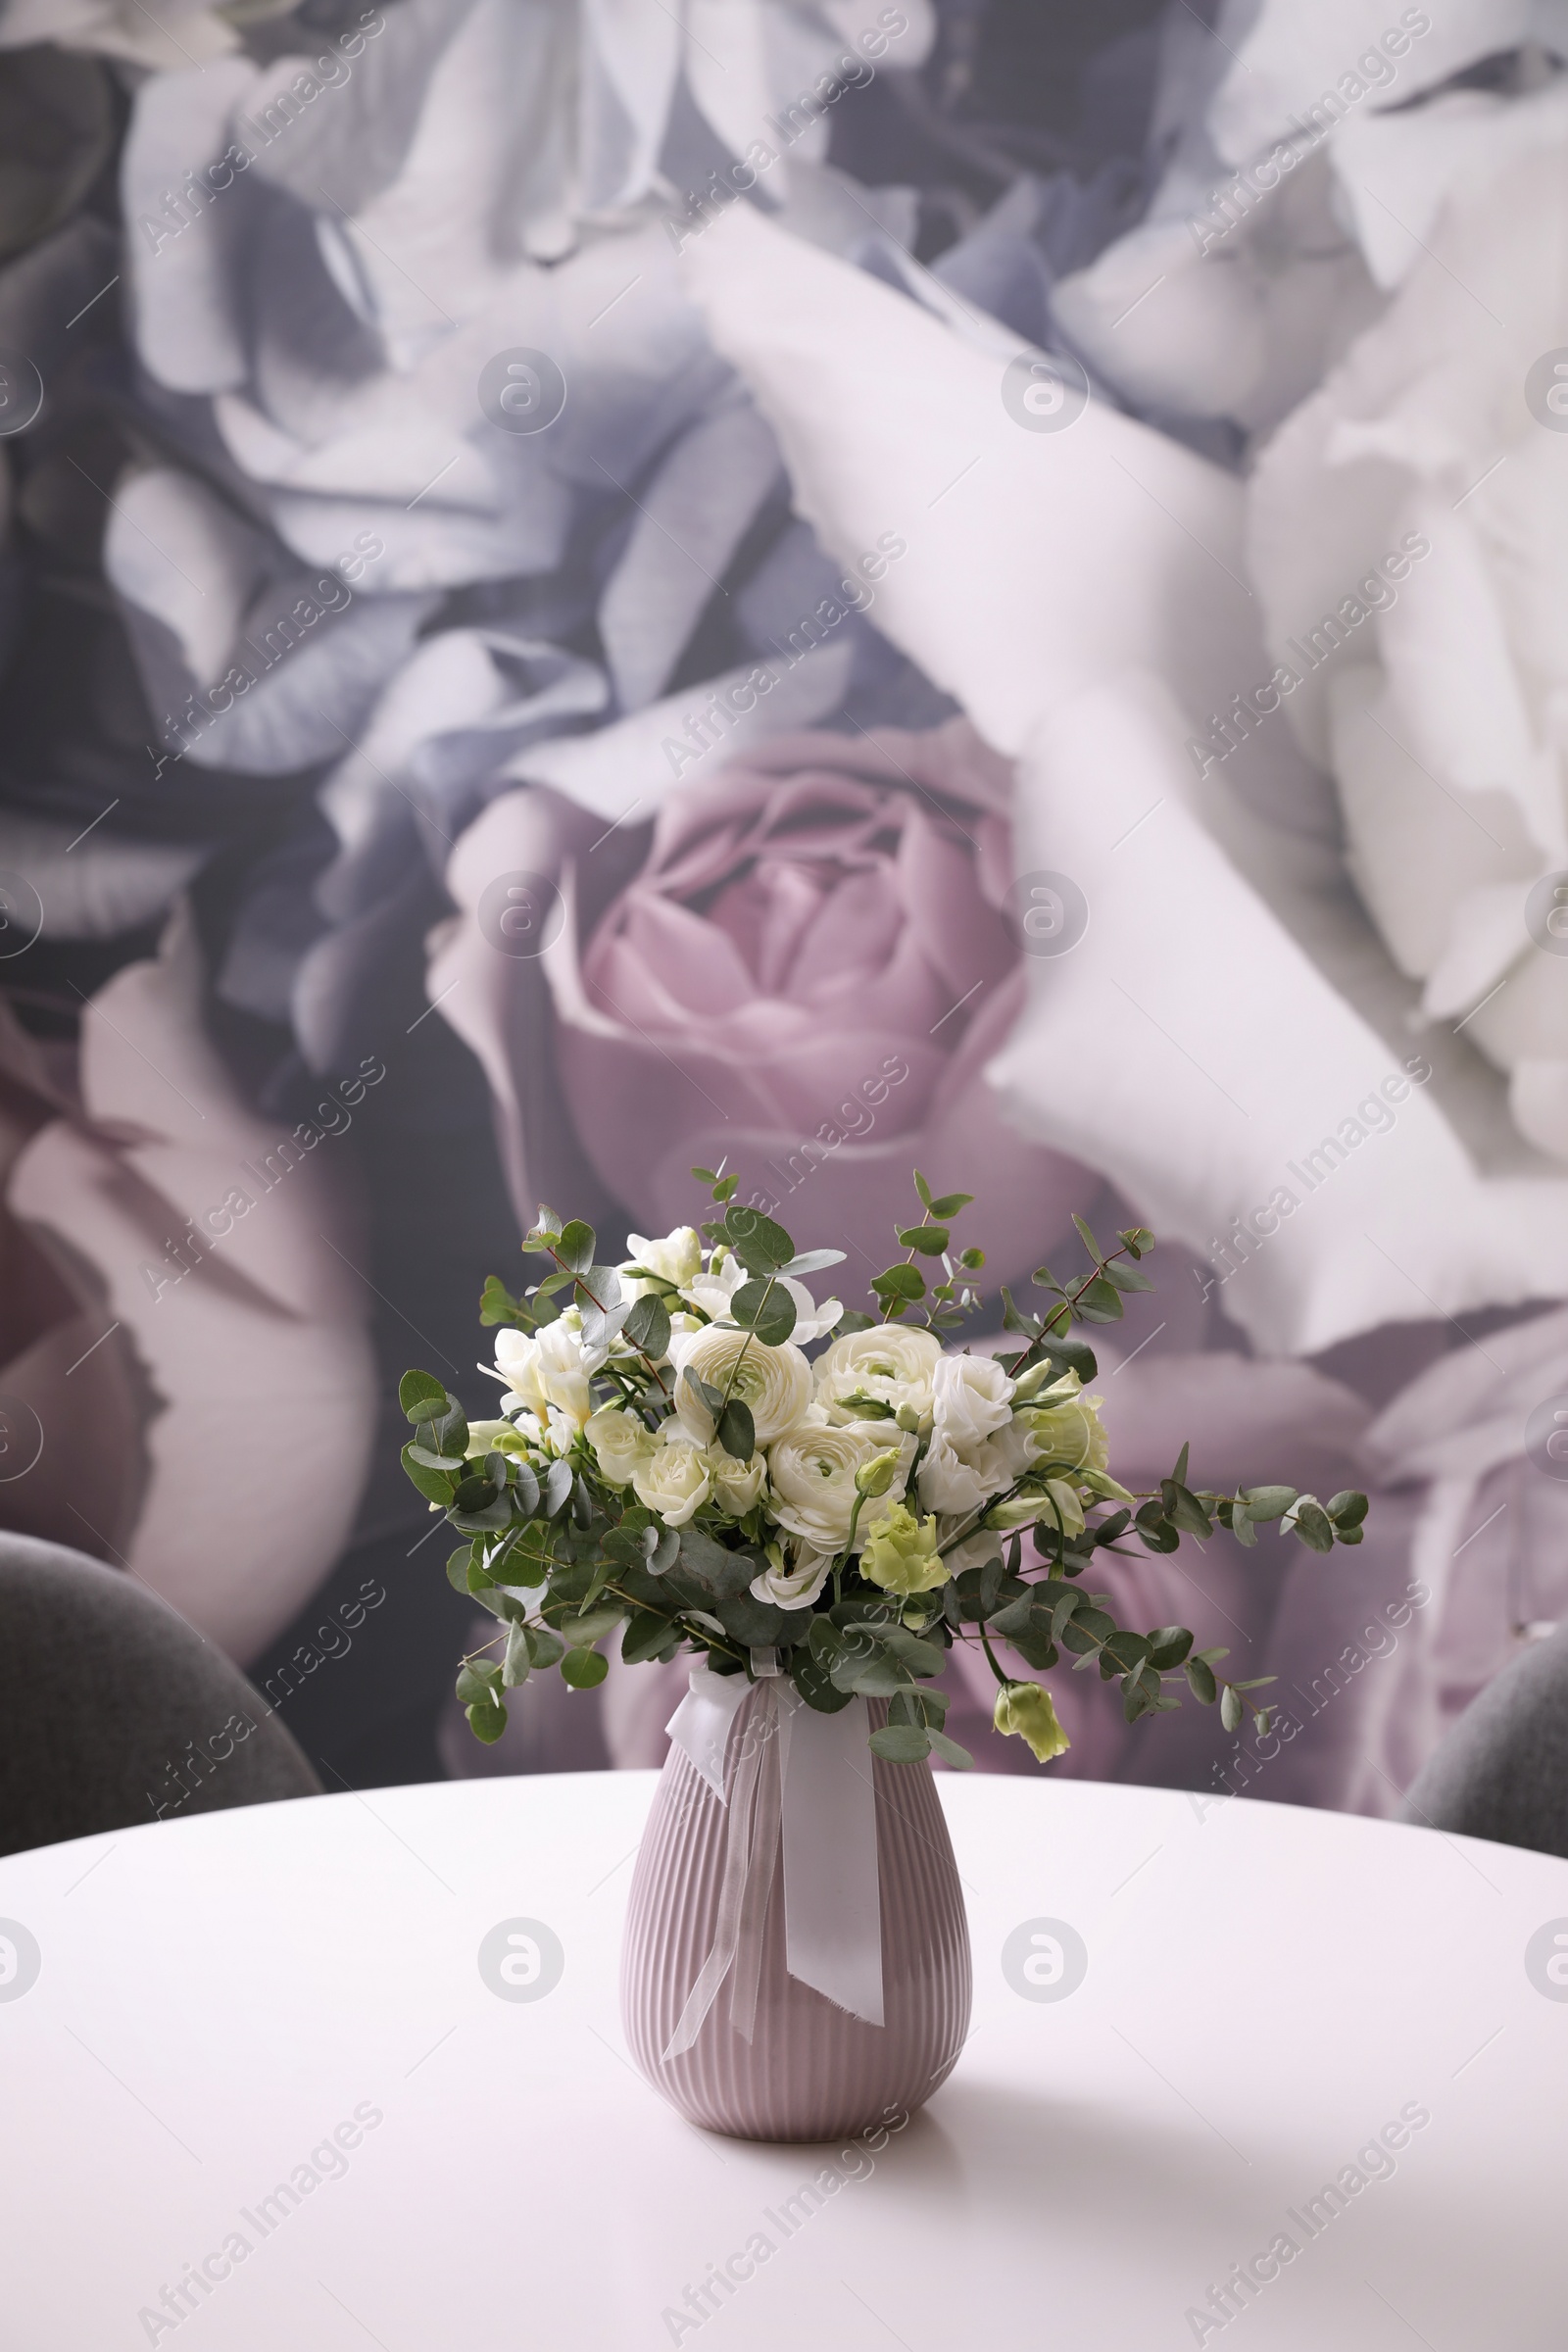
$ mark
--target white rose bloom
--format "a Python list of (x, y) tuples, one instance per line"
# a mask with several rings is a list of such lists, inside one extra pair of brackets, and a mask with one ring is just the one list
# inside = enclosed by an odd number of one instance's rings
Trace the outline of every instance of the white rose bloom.
[(904, 1495), (915, 1441), (885, 1423), (833, 1424), (813, 1418), (800, 1423), (769, 1447), (772, 1515), (784, 1528), (817, 1549), (835, 1553), (847, 1544), (858, 1494), (855, 1483), (857, 1471), (873, 1456), (898, 1446), (903, 1462), (886, 1494), (862, 1501), (854, 1544), (857, 1552), (879, 1518)]
[(743, 1517), (759, 1500), (766, 1481), (766, 1457), (759, 1450), (745, 1464), (716, 1445), (706, 1448), (705, 1457), (710, 1475), (713, 1499), (727, 1512), (737, 1518)]
[(669, 1357), (676, 1371), (675, 1411), (684, 1432), (703, 1445), (710, 1443), (714, 1434), (711, 1419), (684, 1376), (686, 1369), (721, 1393), (727, 1390), (751, 1408), (757, 1444), (763, 1446), (792, 1427), (803, 1416), (810, 1396), (810, 1366), (793, 1342), (773, 1348), (739, 1330), (705, 1327), (695, 1333), (672, 1336)]
[(632, 1483), (637, 1467), (653, 1453), (657, 1441), (636, 1415), (618, 1406), (606, 1406), (594, 1413), (587, 1423), (585, 1434), (593, 1448), (602, 1476), (612, 1485), (623, 1488)]
[(1004, 1478), (1002, 1488), (986, 1478), (974, 1462), (964, 1459), (946, 1436), (935, 1434), (918, 1474), (917, 1485), (922, 1510), (960, 1518), (972, 1514), (1011, 1481)]
[[(677, 1288), (684, 1288), (698, 1277), (702, 1268), (702, 1242), (697, 1230), (683, 1225), (662, 1239), (654, 1240), (630, 1233), (627, 1238), (628, 1257), (622, 1273), (630, 1266), (641, 1266)], [(641, 1286), (629, 1282), (622, 1288), (635, 1289)]]
[(1000, 1359), (991, 1354), (945, 1354), (934, 1369), (932, 1391), (936, 1436), (961, 1452), (970, 1451), (1011, 1419), (1013, 1385)]
[(817, 1550), (808, 1544), (802, 1544), (796, 1566), (787, 1569), (769, 1567), (751, 1582), (750, 1591), (755, 1599), (785, 1609), (797, 1609), (809, 1606), (819, 1595), (832, 1564), (832, 1553)]
[(665, 1424), (664, 1438), (633, 1469), (632, 1484), (639, 1501), (659, 1515), (666, 1527), (678, 1528), (688, 1524), (712, 1491), (707, 1452), (670, 1423)]
[(815, 1400), (834, 1421), (856, 1418), (843, 1400), (858, 1394), (886, 1404), (895, 1412), (906, 1404), (918, 1416), (932, 1409), (932, 1377), (943, 1355), (940, 1342), (931, 1331), (885, 1323), (864, 1331), (846, 1334), (832, 1343), (814, 1366)]

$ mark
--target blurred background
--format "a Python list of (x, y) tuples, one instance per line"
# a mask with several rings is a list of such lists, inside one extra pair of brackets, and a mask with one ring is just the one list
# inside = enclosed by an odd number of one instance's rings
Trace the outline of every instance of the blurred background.
[[(446, 1584), (442, 1533), (399, 1469), (398, 1374), (419, 1363), (479, 1404), (483, 1280), (519, 1280), (518, 1241), (541, 1198), (619, 1241), (698, 1214), (690, 1164), (727, 1162), (807, 1247), (845, 1248), (844, 1296), (884, 1261), (913, 1167), (978, 1196), (966, 1221), (1000, 1281), (1083, 1262), (1069, 1214), (1154, 1228), (1156, 1293), (1104, 1338), (1099, 1387), (1121, 1477), (1157, 1479), (1189, 1439), (1195, 1479), (1369, 1489), (1368, 1541), (1324, 1560), (1272, 1537), (1119, 1563), (1119, 1604), (1149, 1625), (1180, 1620), (1277, 1686), (1278, 1731), (1232, 1740), (1197, 1709), (1129, 1730), (1098, 1686), (1068, 1685), (1065, 1772), (1389, 1813), (1456, 1712), (1560, 1617), (1568, 1588), (1568, 14), (1552, 0), (798, 0), (0, 1), (0, 1527), (64, 1543), (143, 1581), (246, 1671), (332, 1786), (658, 1762), (680, 1670), (615, 1669), (601, 1692), (526, 1690), (497, 1749), (471, 1743), (450, 1694), (473, 1607)], [(989, 1770), (1038, 1770), (975, 1691), (949, 1726)]]

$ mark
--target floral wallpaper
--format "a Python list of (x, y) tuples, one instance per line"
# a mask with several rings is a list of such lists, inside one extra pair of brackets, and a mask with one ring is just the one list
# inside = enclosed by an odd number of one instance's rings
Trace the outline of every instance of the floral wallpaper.
[[(874, 1272), (918, 1167), (974, 1191), (996, 1282), (1073, 1258), (1072, 1211), (1153, 1227), (1157, 1286), (1099, 1350), (1119, 1474), (1158, 1479), (1185, 1439), (1205, 1482), (1291, 1475), (1373, 1494), (1365, 1544), (1323, 1560), (1281, 1544), (1113, 1560), (1119, 1605), (1230, 1645), (1233, 1672), (1275, 1676), (1276, 1729), (1228, 1740), (1194, 1710), (1138, 1727), (1079, 1677), (1059, 1698), (1074, 1745), (1052, 1770), (1389, 1813), (1454, 1714), (1568, 1602), (1568, 20), (1554, 0), (0, 0), (0, 1527), (56, 1539), (137, 1576), (244, 1665), (333, 1784), (658, 1761), (680, 1679), (613, 1667), (602, 1691), (542, 1696), (481, 1754), (448, 1695), (470, 1621), (398, 1464), (397, 1374), (415, 1360), (481, 1398), (477, 1299), (546, 1200), (623, 1237), (694, 1216), (693, 1163), (738, 1172), (744, 1197)], [(990, 1733), (981, 1690), (956, 1693), (951, 1728), (989, 1770), (1042, 1769)]]

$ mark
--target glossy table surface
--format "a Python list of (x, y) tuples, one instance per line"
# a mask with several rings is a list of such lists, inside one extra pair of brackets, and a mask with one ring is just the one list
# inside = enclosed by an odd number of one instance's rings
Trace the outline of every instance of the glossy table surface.
[(1195, 2343), (1561, 2352), (1568, 2335), (1568, 1863), (1431, 1832), (1290, 1808), (1088, 1784), (944, 1778), (977, 1960), (974, 2031), (952, 2082), (905, 2128), (827, 2149), (751, 2146), (699, 2133), (662, 2104), (625, 2060), (615, 2002), (618, 1932), (652, 1774), (603, 1774), (474, 1782), (327, 1797), (138, 1829), (0, 1861), (0, 2338), (9, 2352), (99, 2352), (176, 2340), (182, 2352), (649, 2351), (671, 2344), (922, 2352), (994, 2344), (1144, 2352)]

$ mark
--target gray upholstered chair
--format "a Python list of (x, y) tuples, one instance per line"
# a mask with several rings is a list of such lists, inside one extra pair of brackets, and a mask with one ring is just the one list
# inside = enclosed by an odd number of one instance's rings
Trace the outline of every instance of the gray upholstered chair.
[(237, 1668), (134, 1578), (48, 1542), (0, 1532), (0, 1854), (160, 1819), (319, 1792), (320, 1786), (298, 1746)]
[(1428, 1761), (1406, 1795), (1404, 1817), (1406, 1821), (1568, 1857), (1568, 1623), (1517, 1655), (1477, 1696)]

